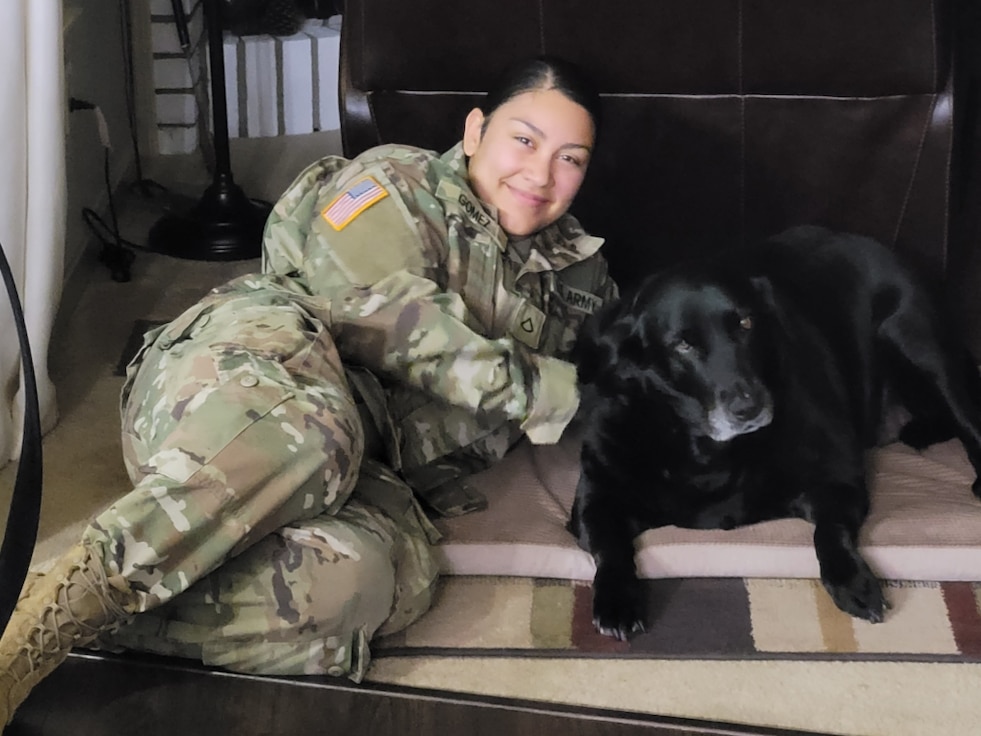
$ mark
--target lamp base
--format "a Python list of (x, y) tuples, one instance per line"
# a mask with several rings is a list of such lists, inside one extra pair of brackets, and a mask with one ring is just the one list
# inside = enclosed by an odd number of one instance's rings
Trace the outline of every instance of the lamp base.
[(261, 255), (262, 232), (272, 205), (266, 202), (249, 199), (233, 181), (230, 175), (219, 174), (190, 211), (185, 214), (170, 213), (160, 218), (151, 228), (148, 238), (148, 246), (152, 251), (183, 259), (207, 261), (232, 261), (256, 258)]

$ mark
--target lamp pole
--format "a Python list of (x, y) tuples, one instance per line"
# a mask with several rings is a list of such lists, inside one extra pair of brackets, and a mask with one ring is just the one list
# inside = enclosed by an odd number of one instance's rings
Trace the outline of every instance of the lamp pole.
[[(211, 261), (230, 261), (257, 258), (261, 253), (262, 232), (272, 205), (248, 198), (234, 181), (230, 162), (221, 13), (221, 0), (203, 0), (209, 52), (213, 132), (215, 161), (213, 180), (196, 204), (186, 213), (169, 213), (160, 218), (149, 231), (148, 246), (153, 251), (185, 259)], [(180, 2), (174, 2), (175, 9), (180, 7)]]

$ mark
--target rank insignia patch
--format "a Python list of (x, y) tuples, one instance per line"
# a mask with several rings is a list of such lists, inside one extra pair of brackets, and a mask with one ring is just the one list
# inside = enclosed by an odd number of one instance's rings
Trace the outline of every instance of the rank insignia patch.
[(373, 177), (366, 177), (354, 183), (332, 201), (322, 212), (322, 216), (334, 229), (339, 231), (349, 224), (362, 212), (372, 205), (388, 196), (388, 192)]

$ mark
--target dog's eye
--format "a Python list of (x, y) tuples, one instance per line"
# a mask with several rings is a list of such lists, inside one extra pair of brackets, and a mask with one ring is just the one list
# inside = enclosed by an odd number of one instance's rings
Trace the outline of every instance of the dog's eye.
[(739, 322), (739, 326), (744, 330), (750, 330), (753, 326), (753, 322), (751, 316), (744, 316)]
[(692, 345), (684, 340), (679, 340), (674, 346), (675, 351), (681, 354), (686, 354), (692, 351)]

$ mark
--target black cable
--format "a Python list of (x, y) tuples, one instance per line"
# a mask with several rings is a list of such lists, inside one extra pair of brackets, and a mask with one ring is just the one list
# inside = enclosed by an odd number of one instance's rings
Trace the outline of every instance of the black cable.
[(113, 231), (111, 227), (106, 223), (96, 211), (88, 207), (82, 207), (82, 215), (84, 220), (89, 229), (93, 234), (103, 245), (108, 244), (120, 245), (128, 249), (142, 251), (151, 252), (149, 248), (144, 244), (135, 242), (125, 238)]
[(1, 244), (0, 246), (0, 266), (10, 302), (20, 345), (23, 375), (24, 401), (23, 438), (19, 463), (2, 545), (0, 549), (0, 632), (4, 631), (15, 607), (27, 575), (37, 538), (41, 505), (43, 470), (41, 430), (36, 380), (25, 321), (14, 278)]
[(138, 186), (143, 180), (142, 162), (136, 126), (135, 103), (133, 96), (134, 79), (133, 70), (133, 51), (130, 33), (130, 18), (129, 3), (124, 0), (120, 0), (119, 4), (120, 12), (120, 27), (123, 55), (124, 97), (132, 144), (135, 158), (136, 178)]
[(115, 241), (118, 246), (122, 247), (119, 223), (112, 191), (110, 172), (110, 151), (107, 147), (104, 151), (104, 164), (103, 168), (104, 178), (107, 190), (109, 211), (112, 224), (112, 230), (116, 237)]
[[(207, 88), (211, 68), (205, 73), (195, 73), (194, 62), (195, 49), (191, 46), (187, 18), (180, 0), (172, 0), (173, 13), (180, 44), (188, 71), (197, 110), (197, 128), (202, 159), (208, 174), (214, 176), (217, 165), (216, 161), (215, 144), (212, 132), (208, 125), (208, 120), (211, 115), (210, 108), (212, 101)], [(203, 40), (199, 38), (197, 44), (198, 54)], [(201, 12), (206, 16), (208, 11), (204, 7)]]
[(126, 0), (119, 0), (119, 11), (123, 56), (124, 96), (129, 132), (135, 159), (136, 177), (135, 186), (143, 196), (152, 198), (155, 194), (168, 191), (165, 187), (153, 180), (144, 177), (142, 153), (140, 149), (134, 91), (135, 87), (134, 66), (133, 60), (134, 56), (131, 28), (132, 23), (131, 18), (130, 3)]
[[(94, 103), (79, 98), (69, 97), (69, 112), (94, 110), (96, 114), (100, 137), (104, 152), (103, 171), (111, 223), (111, 227), (106, 225), (96, 213), (89, 208), (83, 208), (82, 213), (86, 222), (103, 244), (98, 259), (109, 268), (111, 277), (117, 282), (128, 282), (131, 277), (130, 268), (135, 258), (135, 253), (127, 247), (129, 241), (124, 241), (121, 235), (110, 173), (110, 160), (111, 146), (108, 129), (103, 113)], [(163, 190), (160, 184), (145, 179), (136, 183), (146, 192), (151, 185)]]
[(180, 46), (185, 53), (189, 50), (190, 42), (189, 31), (186, 17), (181, 0), (171, 0), (172, 10), (174, 17)]
[(107, 146), (104, 150), (104, 178), (107, 191), (113, 238), (111, 241), (103, 239), (103, 247), (99, 257), (100, 261), (109, 268), (112, 279), (118, 282), (128, 282), (131, 277), (130, 267), (135, 259), (135, 253), (124, 246), (119, 226), (111, 184), (110, 171), (110, 150)]

